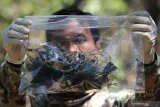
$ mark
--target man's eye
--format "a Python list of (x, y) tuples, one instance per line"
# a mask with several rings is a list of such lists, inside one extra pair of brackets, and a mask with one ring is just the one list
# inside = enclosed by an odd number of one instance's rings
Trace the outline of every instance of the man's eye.
[(82, 34), (78, 34), (74, 36), (73, 35), (72, 42), (76, 44), (81, 44), (86, 41), (86, 39), (84, 35)]

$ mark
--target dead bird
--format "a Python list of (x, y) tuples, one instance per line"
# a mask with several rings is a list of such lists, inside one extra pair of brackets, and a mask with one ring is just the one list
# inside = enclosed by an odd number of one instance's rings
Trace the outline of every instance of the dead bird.
[[(34, 88), (34, 84), (36, 87), (38, 83), (38, 85), (43, 85), (47, 84), (46, 87), (54, 83), (46, 83), (48, 82), (53, 80), (53, 81), (58, 83), (59, 85), (58, 89), (54, 88), (52, 89), (56, 89), (51, 91), (56, 91), (58, 90), (62, 92), (80, 92), (89, 90), (94, 89), (100, 89), (103, 84), (107, 82), (108, 78), (107, 77), (109, 73), (116, 70), (117, 68), (112, 62), (106, 63), (106, 65), (103, 70), (99, 67), (95, 60), (91, 59), (91, 57), (88, 57), (89, 55), (85, 53), (72, 52), (68, 53), (65, 51), (54, 45), (49, 44), (42, 46), (34, 51), (37, 53), (37, 57), (33, 60), (31, 65), (27, 66), (27, 70), (31, 71), (31, 72), (22, 78), (22, 81), (20, 87), (21, 92), (28, 89), (28, 87), (30, 87)], [(30, 78), (27, 77), (27, 75), (30, 75)]]

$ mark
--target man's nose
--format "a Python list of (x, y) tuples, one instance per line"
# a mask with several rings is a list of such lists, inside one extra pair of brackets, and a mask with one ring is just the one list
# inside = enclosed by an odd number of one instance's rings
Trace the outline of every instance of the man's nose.
[(69, 51), (72, 52), (79, 52), (80, 50), (78, 45), (77, 44), (73, 44), (69, 47)]

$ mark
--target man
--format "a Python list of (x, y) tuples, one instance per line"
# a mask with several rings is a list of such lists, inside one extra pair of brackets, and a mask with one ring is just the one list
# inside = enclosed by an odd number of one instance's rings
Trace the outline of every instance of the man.
[[(20, 74), (24, 72), (25, 71), (23, 67), (24, 62), (26, 58), (26, 52), (25, 54), (26, 48), (25, 49), (26, 46), (25, 41), (29, 40), (29, 32), (28, 26), (32, 24), (33, 23), (29, 20), (19, 18), (8, 27), (4, 32), (4, 47), (7, 53), (5, 59), (5, 60), (1, 65), (2, 68), (0, 74), (1, 78), (1, 86), (6, 93), (3, 93), (3, 98), (2, 103), (8, 103), (7, 95), (10, 91), (11, 96), (17, 95), (17, 90), (20, 79)], [(143, 95), (136, 95), (137, 99), (140, 100), (159, 100), (159, 97), (157, 96), (159, 84), (159, 78), (157, 78), (157, 82), (156, 89), (155, 86), (155, 82), (157, 75), (157, 71), (158, 67), (157, 62), (157, 57), (154, 51), (153, 47), (155, 43), (156, 35), (156, 33), (151, 31), (154, 31), (156, 27), (152, 24), (153, 22), (149, 18), (149, 14), (145, 12), (141, 12), (143, 13), (132, 13), (133, 17), (128, 19), (127, 20), (132, 23), (131, 24), (129, 28), (129, 29), (135, 37), (142, 36), (144, 37), (144, 49), (140, 46), (138, 46), (137, 50), (142, 57), (144, 57), (144, 62), (143, 62), (139, 59), (140, 63), (144, 65), (145, 69), (145, 82), (151, 84), (146, 84), (146, 93)], [(83, 39), (80, 43), (79, 47), (77, 47), (77, 43), (73, 41), (70, 44), (69, 42), (66, 48), (70, 51), (75, 52), (81, 51), (86, 52), (89, 50), (97, 49), (97, 50), (101, 49), (101, 46), (99, 40), (95, 38), (93, 38), (92, 33), (93, 32), (88, 29), (83, 29), (77, 30), (73, 29), (69, 30), (65, 29), (64, 33), (70, 34), (71, 32), (74, 34), (81, 34), (81, 36), (86, 39)], [(65, 9), (63, 9), (55, 14), (56, 15), (88, 15), (88, 13), (85, 13), (77, 9), (69, 8)], [(79, 24), (75, 21), (73, 21), (69, 23), (69, 26), (75, 27)], [(49, 36), (47, 36), (47, 40), (54, 41), (55, 41), (55, 38), (49, 38)], [(68, 35), (67, 39), (68, 38), (73, 38)], [(153, 92), (154, 87), (155, 89), (154, 94)], [(22, 100), (21, 97), (20, 100)], [(135, 45), (136, 47), (136, 42)], [(146, 95), (148, 96), (143, 96)], [(13, 100), (15, 99), (10, 99)]]

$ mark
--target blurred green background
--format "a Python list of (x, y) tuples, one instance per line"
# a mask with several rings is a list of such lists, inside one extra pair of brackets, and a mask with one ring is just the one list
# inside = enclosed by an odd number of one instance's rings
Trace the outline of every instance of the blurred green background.
[(74, 5), (85, 11), (89, 12), (95, 15), (114, 15), (127, 14), (130, 12), (140, 10), (145, 10), (149, 11), (151, 15), (157, 24), (157, 26), (159, 21), (160, 7), (160, 0), (0, 0), (0, 30), (1, 34), (0, 39), (0, 58), (1, 60), (4, 56), (5, 52), (3, 48), (2, 36), (3, 30), (17, 18), (26, 16), (35, 15), (49, 15), (58, 10), (65, 7), (69, 6)]

